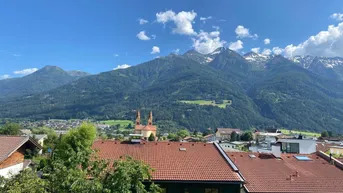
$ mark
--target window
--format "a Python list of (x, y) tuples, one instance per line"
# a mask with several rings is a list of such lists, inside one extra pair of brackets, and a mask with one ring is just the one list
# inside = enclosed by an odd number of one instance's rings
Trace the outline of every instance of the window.
[(282, 143), (282, 151), (288, 153), (299, 153), (299, 143)]
[(215, 188), (206, 188), (205, 191), (205, 193), (219, 193), (219, 190)]

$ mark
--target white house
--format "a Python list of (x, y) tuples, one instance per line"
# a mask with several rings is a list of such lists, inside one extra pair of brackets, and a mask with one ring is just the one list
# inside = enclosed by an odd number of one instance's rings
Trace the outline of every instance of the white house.
[(285, 153), (293, 153), (304, 154), (308, 154), (315, 153), (316, 151), (316, 141), (312, 139), (280, 139), (276, 142), (281, 144), (281, 151)]

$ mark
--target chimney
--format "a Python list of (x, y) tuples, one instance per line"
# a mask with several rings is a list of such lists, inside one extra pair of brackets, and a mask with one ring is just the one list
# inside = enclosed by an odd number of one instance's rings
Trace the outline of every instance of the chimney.
[(135, 111), (137, 112), (136, 115), (136, 125), (140, 125), (140, 111), (139, 110)]
[(276, 158), (280, 158), (281, 156), (281, 148), (280, 144), (274, 144), (270, 147), (272, 147), (272, 153)]

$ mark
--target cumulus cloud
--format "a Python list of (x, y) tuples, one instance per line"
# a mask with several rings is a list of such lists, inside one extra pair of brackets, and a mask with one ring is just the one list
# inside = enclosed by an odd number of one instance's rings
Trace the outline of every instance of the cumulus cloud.
[(116, 57), (119, 57), (119, 54), (115, 54), (112, 56)]
[(258, 35), (256, 34), (250, 34), (249, 29), (244, 27), (244, 26), (239, 25), (235, 30), (235, 32), (237, 36), (237, 38), (250, 38), (257, 39), (258, 37)]
[(207, 16), (209, 17), (200, 17), (200, 21), (203, 21), (201, 22), (206, 23), (206, 21), (212, 19), (212, 16)]
[(119, 65), (115, 68), (113, 68), (113, 70), (124, 69), (131, 67), (131, 65), (127, 64), (121, 64), (123, 65)]
[(148, 23), (148, 20), (146, 20), (141, 18), (138, 20), (140, 25), (144, 25), (144, 24)]
[(162, 23), (164, 24), (171, 21), (172, 23), (173, 21), (176, 27), (174, 28), (173, 29), (173, 33), (175, 33), (185, 35), (196, 35), (196, 33), (193, 28), (192, 23), (195, 18), (197, 15), (198, 14), (193, 11), (189, 12), (182, 11), (178, 13), (173, 12), (172, 10), (168, 10), (168, 11), (156, 13), (156, 20), (158, 23)]
[(304, 55), (323, 56), (330, 57), (339, 56), (343, 57), (343, 21), (336, 26), (330, 25), (326, 31), (321, 31), (317, 34), (308, 38), (308, 39), (301, 43), (297, 45), (290, 44), (284, 48), (286, 58), (298, 55)]
[(343, 14), (341, 13), (335, 13), (330, 16), (331, 18), (336, 20), (339, 21), (343, 21)]
[(285, 50), (279, 47), (273, 47), (272, 50), (274, 54), (279, 55), (283, 53), (284, 51)]
[(0, 75), (0, 80), (6, 79), (10, 78), (10, 75), (6, 74), (4, 75)]
[(267, 56), (271, 55), (272, 51), (273, 50), (268, 49), (265, 49), (262, 51), (262, 55), (266, 55)]
[(243, 48), (243, 42), (240, 40), (235, 41), (237, 42), (231, 42), (229, 45), (229, 49), (236, 51), (237, 51)]
[(145, 31), (140, 31), (142, 32), (139, 32), (136, 36), (138, 39), (148, 41), (146, 40), (150, 40), (150, 36), (149, 38), (145, 33)]
[(12, 73), (19, 75), (27, 75), (35, 72), (39, 69), (35, 68), (28, 68), (30, 69), (25, 69), (17, 71), (15, 71)]
[(160, 53), (160, 48), (156, 46), (153, 46), (152, 49), (151, 54), (155, 54)]
[(264, 44), (266, 45), (270, 44), (271, 40), (269, 38), (265, 38), (267, 39), (264, 39)]
[(153, 39), (156, 39), (156, 35), (152, 34), (154, 35), (151, 35), (152, 40)]
[(220, 33), (219, 31), (215, 31), (208, 33), (209, 32), (200, 31), (196, 38), (193, 38), (193, 45), (194, 49), (200, 53), (207, 54), (212, 52), (219, 47), (223, 47), (226, 43), (225, 41), (220, 39)]
[(255, 47), (257, 48), (252, 48), (251, 51), (255, 53), (259, 53), (260, 51), (260, 47)]

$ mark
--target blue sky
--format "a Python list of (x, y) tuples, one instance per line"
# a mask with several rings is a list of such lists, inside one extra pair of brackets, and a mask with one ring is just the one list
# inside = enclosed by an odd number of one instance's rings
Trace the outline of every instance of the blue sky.
[[(182, 53), (190, 49), (195, 49), (204, 53), (212, 50), (219, 46), (227, 46), (241, 53), (249, 52), (252, 48), (262, 54), (283, 54), (288, 57), (293, 55), (304, 54), (331, 56), (343, 56), (343, 12), (343, 2), (339, 0), (300, 0), (265, 0), (255, 1), (241, 0), (233, 1), (229, 0), (215, 1), (194, 0), (152, 1), (129, 0), (121, 1), (104, 0), (70, 1), (65, 0), (51, 1), (42, 0), (32, 1), (14, 1), (4, 1), (0, 7), (0, 78), (22, 76), (47, 65), (56, 65), (66, 70), (80, 70), (92, 73), (97, 73), (111, 70), (119, 65), (127, 64), (132, 66), (176, 51)], [(139, 18), (148, 21), (140, 24)], [(270, 39), (270, 43), (265, 45), (265, 39)]]

